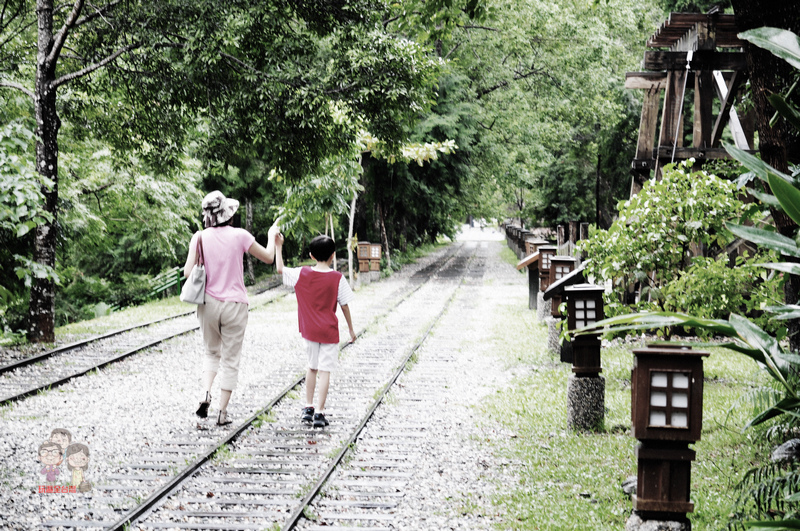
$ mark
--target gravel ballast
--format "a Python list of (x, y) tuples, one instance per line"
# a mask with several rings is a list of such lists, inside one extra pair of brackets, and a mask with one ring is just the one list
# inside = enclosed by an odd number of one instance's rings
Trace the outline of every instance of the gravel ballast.
[[(87, 494), (40, 494), (37, 489), (45, 483), (36, 451), (56, 427), (69, 429), (73, 442), (84, 442), (91, 450), (86, 480), (96, 485), (109, 485), (116, 476), (134, 473), (159, 477), (155, 484), (167, 482), (173, 471), (134, 472), (125, 465), (145, 461), (150, 449), (175, 440), (213, 441), (225, 431), (214, 424), (219, 390), (215, 385), (209, 422), (200, 421), (192, 414), (200, 398), (202, 344), (198, 333), (192, 333), (52, 390), (0, 409), (4, 432), (0, 444), (0, 529), (39, 529), (46, 520), (112, 519), (115, 509), (127, 509), (148, 493), (119, 490), (119, 496)], [(483, 261), (481, 278), (468, 278), (459, 289), (453, 304), (419, 351), (416, 364), (400, 379), (394, 402), (381, 407), (363, 437), (367, 441), (372, 430), (394, 430), (393, 424), (424, 424), (422, 447), (395, 513), (395, 523), (406, 529), (480, 529), (502, 521), (491, 506), (494, 471), (505, 467), (481, 441), (497, 436), (481, 425), (474, 408), (482, 398), (508, 382), (509, 376), (483, 341), (486, 317), (502, 304), (527, 304), (527, 279), (498, 258), (504, 243), (498, 230), (465, 229), (459, 239), (479, 248), (478, 259)], [(291, 375), (304, 372), (301, 340), (297, 331), (295, 298), (290, 295), (252, 310), (246, 335), (238, 385), (228, 410), (235, 422), (247, 418), (281, 389)], [(351, 308), (356, 329), (362, 328), (420, 269), (446, 255), (448, 249), (441, 249), (391, 277), (359, 288)], [(69, 483), (70, 473), (62, 463), (58, 484)]]

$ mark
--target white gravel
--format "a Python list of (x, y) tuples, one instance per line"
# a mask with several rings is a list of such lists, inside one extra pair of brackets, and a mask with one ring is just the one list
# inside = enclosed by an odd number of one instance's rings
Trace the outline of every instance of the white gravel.
[[(96, 485), (109, 484), (112, 476), (129, 472), (125, 465), (142, 462), (152, 448), (171, 440), (208, 441), (225, 433), (211, 421), (202, 425), (208, 430), (198, 430), (198, 419), (192, 414), (200, 397), (199, 384), (202, 346), (199, 334), (191, 334), (72, 382), (13, 405), (0, 408), (3, 430), (0, 447), (0, 529), (40, 529), (44, 521), (88, 518), (115, 521), (113, 510), (132, 507), (131, 491), (119, 491), (119, 496), (101, 497), (96, 494), (38, 494), (38, 486), (44, 484), (36, 451), (56, 427), (70, 429), (74, 442), (83, 442), (91, 449), (86, 479)], [(416, 365), (397, 394), (424, 391), (424, 422), (430, 423), (423, 453), (401, 504), (403, 529), (478, 529), (498, 521), (491, 507), (492, 482), (487, 480), (493, 469), (505, 465), (491, 456), (479, 441), (486, 439), (472, 408), (483, 396), (506, 383), (508, 377), (482, 341), (484, 317), (500, 305), (527, 301), (526, 279), (497, 257), (504, 244), (500, 231), (472, 229), (461, 235), (486, 251), (486, 271), (483, 281), (463, 285), (453, 307), (421, 351)], [(304, 366), (297, 327), (294, 297), (287, 297), (250, 312), (238, 387), (228, 409), (235, 422), (246, 419), (283, 386), (275, 375), (301, 374)], [(440, 251), (384, 281), (363, 286), (351, 307), (356, 329), (362, 328), (370, 318), (418, 270), (445, 253)], [(398, 409), (387, 407), (380, 411), (375, 426), (401, 419), (406, 423), (419, 420), (420, 408)], [(449, 359), (446, 372), (437, 372), (436, 385), (424, 381), (429, 366), (439, 368), (441, 355)], [(214, 388), (211, 415), (215, 420), (219, 390)], [(160, 475), (165, 483), (170, 472), (140, 471), (140, 475)], [(63, 464), (59, 483), (68, 483), (70, 473)], [(157, 486), (156, 482), (141, 491), (141, 497)]]

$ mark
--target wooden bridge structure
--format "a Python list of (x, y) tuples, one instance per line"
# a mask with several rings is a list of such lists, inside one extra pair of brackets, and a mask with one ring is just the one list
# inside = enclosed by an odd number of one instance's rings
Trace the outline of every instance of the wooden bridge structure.
[(661, 169), (665, 164), (693, 158), (700, 164), (711, 159), (730, 158), (720, 143), (726, 127), (738, 148), (752, 151), (754, 127), (753, 117), (737, 113), (736, 102), (746, 81), (747, 72), (742, 40), (738, 38), (734, 15), (712, 11), (708, 13), (673, 13), (648, 40), (643, 62), (643, 71), (626, 73), (625, 88), (645, 90), (636, 155), (631, 168), (633, 174), (631, 196), (637, 194), (646, 180), (660, 177)]

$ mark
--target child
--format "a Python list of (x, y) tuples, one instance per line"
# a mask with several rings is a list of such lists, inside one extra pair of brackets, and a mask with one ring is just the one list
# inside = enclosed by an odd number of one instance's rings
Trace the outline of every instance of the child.
[[(275, 260), (277, 273), (281, 274), (285, 285), (294, 287), (298, 303), (298, 314), (299, 330), (305, 342), (308, 361), (306, 380), (306, 405), (303, 410), (302, 420), (309, 423), (313, 421), (313, 428), (324, 427), (329, 424), (324, 413), (330, 378), (330, 372), (337, 367), (339, 335), (336, 313), (336, 303), (340, 305), (348, 326), (351, 342), (356, 340), (348, 304), (354, 297), (349, 285), (341, 273), (331, 268), (335, 250), (335, 242), (327, 236), (316, 236), (310, 243), (310, 255), (317, 263), (312, 267), (284, 268), (281, 251), (284, 236), (277, 234)], [(318, 405), (316, 412), (313, 403), (315, 388), (319, 381)]]

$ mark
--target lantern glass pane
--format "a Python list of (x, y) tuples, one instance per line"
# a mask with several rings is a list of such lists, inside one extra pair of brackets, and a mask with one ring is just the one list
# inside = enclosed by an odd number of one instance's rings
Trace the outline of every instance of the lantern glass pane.
[(666, 426), (666, 415), (664, 411), (651, 411), (650, 414), (650, 423), (649, 421), (650, 426)]
[(579, 300), (575, 300), (575, 307), (579, 309), (583, 309), (584, 308), (584, 304), (586, 301), (581, 300), (577, 299)]
[(680, 389), (689, 389), (689, 373), (677, 373), (673, 375), (673, 387)]
[(687, 414), (684, 412), (673, 412), (671, 416), (671, 420), (670, 425), (676, 427), (688, 427), (688, 423)]
[(579, 319), (583, 319), (585, 318), (585, 314), (586, 312), (582, 310), (577, 310), (576, 313), (576, 318)]
[(668, 378), (667, 373), (661, 372), (653, 372), (651, 375), (651, 387), (668, 387)]
[(587, 300), (586, 302), (587, 308), (594, 309), (595, 307), (595, 300)]
[(658, 407), (667, 407), (667, 396), (666, 392), (652, 392), (651, 394), (650, 405)]
[(688, 394), (680, 392), (674, 392), (672, 395), (672, 407), (677, 408), (688, 408)]
[(591, 319), (595, 319), (596, 317), (596, 312), (593, 310), (588, 310), (587, 313), (587, 317)]
[(576, 328), (583, 328), (585, 325), (586, 324), (584, 320), (576, 320)]

